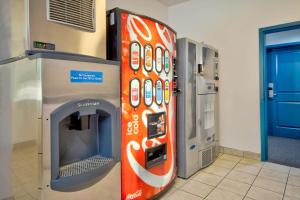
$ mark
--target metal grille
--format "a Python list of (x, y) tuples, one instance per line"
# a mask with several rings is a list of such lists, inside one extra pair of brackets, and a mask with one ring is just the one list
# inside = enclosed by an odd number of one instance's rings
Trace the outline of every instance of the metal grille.
[(95, 31), (95, 0), (48, 0), (48, 20), (74, 26), (90, 31)]
[(217, 148), (218, 147), (214, 146), (212, 148), (212, 159), (213, 161), (216, 160), (217, 155), (218, 156)]
[(202, 152), (202, 167), (205, 167), (209, 165), (210, 163), (211, 165), (212, 159), (212, 150), (211, 148)]
[(100, 155), (97, 155), (84, 160), (61, 167), (59, 171), (59, 176), (62, 177), (66, 177), (73, 176), (81, 174), (92, 171), (108, 164), (113, 161), (113, 159), (99, 156)]

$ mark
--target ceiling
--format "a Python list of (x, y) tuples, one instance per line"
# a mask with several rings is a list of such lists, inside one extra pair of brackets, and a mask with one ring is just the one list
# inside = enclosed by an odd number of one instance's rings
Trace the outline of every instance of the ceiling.
[(168, 6), (170, 6), (185, 2), (190, 1), (188, 0), (157, 0), (160, 2)]

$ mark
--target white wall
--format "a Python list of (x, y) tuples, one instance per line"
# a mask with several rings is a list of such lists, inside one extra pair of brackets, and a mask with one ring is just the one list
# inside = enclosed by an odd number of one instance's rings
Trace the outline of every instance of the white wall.
[(258, 28), (296, 21), (300, 20), (300, 0), (192, 0), (189, 2), (173, 6), (169, 8), (169, 25), (177, 31), (179, 37), (185, 36), (199, 41), (203, 41), (219, 49), (220, 59), (220, 142), (222, 146), (260, 153), (260, 132), (259, 89), (259, 51)]
[(282, 44), (287, 43), (300, 42), (300, 29), (295, 29), (293, 30), (280, 32), (268, 34), (266, 36), (266, 45), (271, 45)]
[(106, 6), (107, 10), (113, 9), (113, 8), (117, 7), (128, 10), (134, 12), (138, 14), (146, 15), (150, 17), (154, 18), (165, 23), (169, 22), (168, 21), (168, 7), (161, 3), (156, 0), (106, 0)]

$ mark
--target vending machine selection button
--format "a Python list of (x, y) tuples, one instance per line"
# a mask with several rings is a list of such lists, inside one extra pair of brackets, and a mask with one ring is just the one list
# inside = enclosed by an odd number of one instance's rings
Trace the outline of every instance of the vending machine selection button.
[(150, 44), (146, 44), (144, 47), (144, 67), (147, 72), (151, 72), (153, 67), (153, 50), (151, 45)]
[(130, 66), (132, 70), (137, 71), (138, 71), (140, 67), (141, 53), (141, 47), (139, 43), (134, 41), (134, 42), (131, 43), (130, 48)]
[(137, 79), (135, 78), (130, 81), (130, 102), (131, 106), (135, 108), (139, 106), (140, 102), (140, 81)]
[(170, 81), (166, 80), (164, 86), (164, 91), (165, 103), (168, 104), (170, 100), (170, 87), (169, 82)]
[(163, 100), (163, 89), (162, 82), (161, 80), (157, 80), (156, 82), (156, 86), (155, 90), (156, 94), (155, 93), (156, 97), (156, 104), (161, 105)]
[(155, 57), (156, 65), (156, 71), (159, 73), (163, 72), (162, 71), (163, 61), (163, 57), (162, 52), (163, 52), (161, 47), (157, 47), (155, 53), (156, 59)]
[(164, 69), (167, 74), (169, 73), (170, 69), (170, 60), (169, 51), (167, 50), (165, 50), (164, 55)]
[(153, 102), (153, 84), (151, 79), (148, 79), (144, 81), (144, 101), (146, 106), (151, 106)]

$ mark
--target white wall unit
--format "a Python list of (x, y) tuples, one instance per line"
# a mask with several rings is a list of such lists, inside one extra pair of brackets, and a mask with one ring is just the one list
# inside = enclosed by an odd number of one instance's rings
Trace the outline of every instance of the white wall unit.
[(169, 7), (169, 25), (177, 31), (179, 37), (188, 37), (200, 41), (204, 41), (218, 48), (220, 53), (220, 144), (223, 146), (253, 152), (260, 153), (260, 125), (259, 68), (259, 40), (258, 29), (264, 27), (297, 21), (300, 19), (300, 1), (295, 0), (210, 0), (192, 0), (187, 2)]

